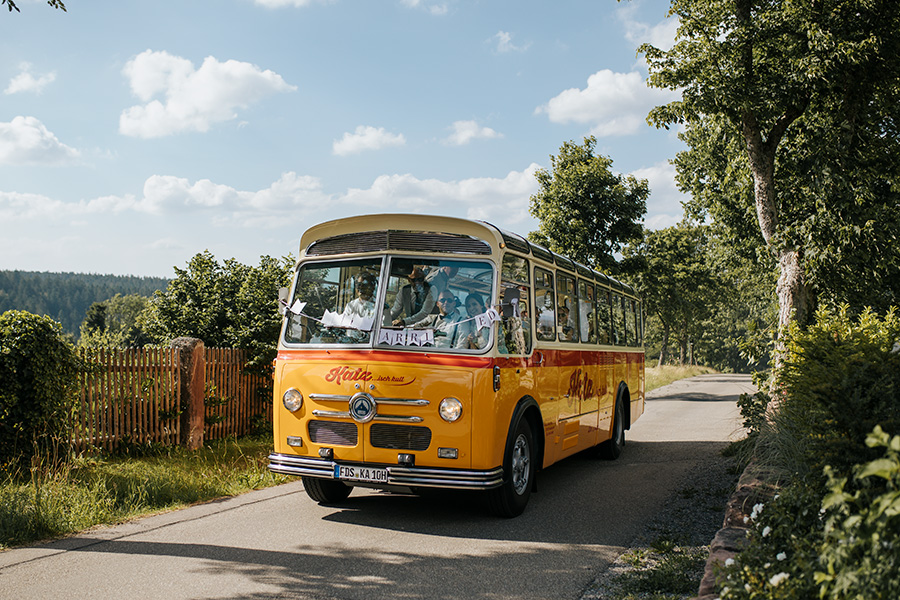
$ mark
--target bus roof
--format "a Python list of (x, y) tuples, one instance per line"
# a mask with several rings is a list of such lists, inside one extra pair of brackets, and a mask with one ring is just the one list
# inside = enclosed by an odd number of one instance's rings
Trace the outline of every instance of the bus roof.
[[(383, 251), (387, 250), (490, 255), (503, 248), (534, 257), (585, 277), (589, 277), (615, 290), (636, 295), (633, 288), (605, 274), (585, 266), (516, 234), (499, 228), (489, 223), (453, 217), (416, 214), (373, 214), (348, 217), (327, 221), (311, 227), (302, 235), (300, 242), (300, 257), (332, 255), (346, 253)], [(423, 233), (425, 236), (408, 236), (409, 232)]]

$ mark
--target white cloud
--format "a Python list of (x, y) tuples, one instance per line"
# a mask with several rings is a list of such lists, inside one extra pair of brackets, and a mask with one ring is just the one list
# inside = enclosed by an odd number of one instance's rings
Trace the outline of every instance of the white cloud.
[(573, 88), (565, 90), (535, 110), (535, 114), (546, 113), (552, 122), (563, 124), (573, 122), (591, 125), (591, 133), (599, 137), (634, 134), (642, 127), (650, 108), (677, 99), (678, 93), (647, 87), (642, 76), (638, 72), (618, 73), (605, 69), (590, 76), (584, 89)]
[(8, 95), (17, 93), (30, 92), (40, 94), (46, 86), (56, 80), (56, 73), (52, 72), (37, 76), (32, 75), (30, 71), (32, 64), (25, 62), (20, 65), (20, 73), (11, 79), (8, 87), (4, 90), (4, 94)]
[(270, 8), (279, 8), (291, 6), (294, 7), (303, 7), (312, 4), (314, 0), (254, 0), (255, 4)]
[(496, 46), (495, 50), (499, 53), (520, 52), (526, 51), (530, 44), (527, 44), (523, 46), (518, 46), (512, 43), (512, 34), (501, 30), (491, 38), (491, 41), (496, 41)]
[(659, 229), (675, 225), (683, 219), (683, 209), (682, 202), (687, 200), (688, 196), (678, 190), (675, 180), (676, 170), (674, 165), (667, 161), (663, 161), (651, 166), (635, 170), (630, 174), (637, 178), (649, 180), (650, 194), (648, 201), (648, 214), (645, 224), (648, 229)]
[(39, 195), (0, 192), (0, 221), (71, 221), (83, 216), (130, 212), (184, 219), (189, 213), (205, 213), (213, 225), (278, 228), (305, 216), (323, 212), (323, 207), (346, 207), (343, 212), (361, 207), (368, 213), (404, 211), (454, 215), (487, 220), (506, 226), (521, 222), (528, 218), (529, 197), (539, 190), (533, 173), (540, 167), (532, 164), (522, 171), (512, 171), (502, 178), (487, 177), (450, 181), (417, 178), (410, 174), (383, 175), (376, 178), (368, 189), (351, 188), (340, 194), (326, 193), (319, 178), (287, 172), (267, 188), (256, 191), (243, 191), (205, 179), (194, 182), (175, 176), (154, 175), (146, 179), (140, 199), (132, 195), (99, 197), (87, 201), (63, 202)]
[(444, 140), (447, 143), (453, 145), (464, 145), (476, 139), (491, 139), (504, 137), (501, 134), (490, 128), (486, 127), (480, 127), (475, 120), (470, 120), (466, 121), (457, 121), (452, 124), (453, 133)]
[(443, 16), (449, 13), (449, 7), (446, 3), (424, 2), (421, 0), (400, 0), (401, 4), (409, 8), (420, 8), (425, 10), (435, 16)]
[(674, 45), (679, 21), (677, 16), (668, 17), (653, 26), (633, 18), (638, 7), (635, 3), (620, 4), (616, 15), (625, 27), (625, 38), (637, 46), (648, 43), (663, 50), (670, 50)]
[(359, 125), (353, 133), (345, 132), (342, 139), (333, 141), (333, 153), (340, 156), (344, 156), (370, 150), (376, 150), (387, 147), (402, 146), (407, 142), (402, 134), (393, 134), (388, 132), (383, 128)]
[(0, 122), (0, 164), (17, 165), (31, 165), (54, 166), (76, 163), (80, 156), (80, 152), (60, 142), (55, 135), (46, 128), (40, 120), (30, 116), (17, 116), (10, 122)]
[(469, 218), (486, 219), (499, 219), (506, 223), (516, 223), (528, 217), (529, 197), (539, 189), (533, 173), (540, 167), (533, 163), (523, 171), (512, 171), (503, 178), (472, 178), (459, 181), (444, 181), (436, 179), (419, 179), (410, 174), (378, 176), (369, 189), (352, 188), (339, 198), (339, 202), (366, 207), (371, 212), (390, 212), (399, 210), (411, 212), (426, 212), (440, 214), (457, 214), (462, 207)]
[(122, 72), (129, 81), (132, 91), (144, 104), (130, 107), (120, 115), (119, 133), (142, 138), (155, 138), (186, 131), (206, 132), (212, 124), (236, 119), (238, 109), (246, 108), (270, 94), (294, 90), (296, 86), (288, 85), (278, 74), (245, 62), (230, 60), (221, 63), (214, 57), (207, 57), (198, 70), (189, 60), (162, 52), (147, 50), (128, 62)]

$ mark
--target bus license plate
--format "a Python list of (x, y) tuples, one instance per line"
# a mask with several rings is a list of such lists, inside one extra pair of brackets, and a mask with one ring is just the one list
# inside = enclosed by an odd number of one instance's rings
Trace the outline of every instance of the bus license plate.
[(384, 468), (377, 468), (342, 465), (335, 465), (334, 470), (334, 474), (336, 479), (374, 483), (388, 483), (388, 470)]

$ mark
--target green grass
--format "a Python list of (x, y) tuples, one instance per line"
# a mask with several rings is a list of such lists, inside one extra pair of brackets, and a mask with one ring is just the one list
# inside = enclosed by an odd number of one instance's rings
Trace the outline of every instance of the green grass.
[(674, 366), (664, 365), (660, 367), (645, 367), (645, 392), (667, 385), (675, 381), (703, 374), (715, 373), (716, 371), (710, 367), (696, 366)]
[(10, 476), (0, 483), (0, 549), (69, 534), (100, 524), (113, 524), (137, 517), (282, 483), (289, 479), (267, 471), (267, 456), (271, 449), (271, 440), (267, 437), (215, 441), (194, 453), (178, 447), (157, 449), (145, 456), (83, 457), (54, 472), (38, 468), (17, 478)]

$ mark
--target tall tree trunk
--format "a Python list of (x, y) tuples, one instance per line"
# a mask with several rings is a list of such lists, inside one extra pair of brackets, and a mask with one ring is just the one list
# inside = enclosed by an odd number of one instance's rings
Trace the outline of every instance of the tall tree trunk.
[(666, 361), (667, 357), (667, 350), (669, 338), (670, 331), (670, 327), (668, 323), (661, 319), (660, 320), (663, 326), (663, 335), (658, 364), (657, 366), (660, 367), (664, 365)]

